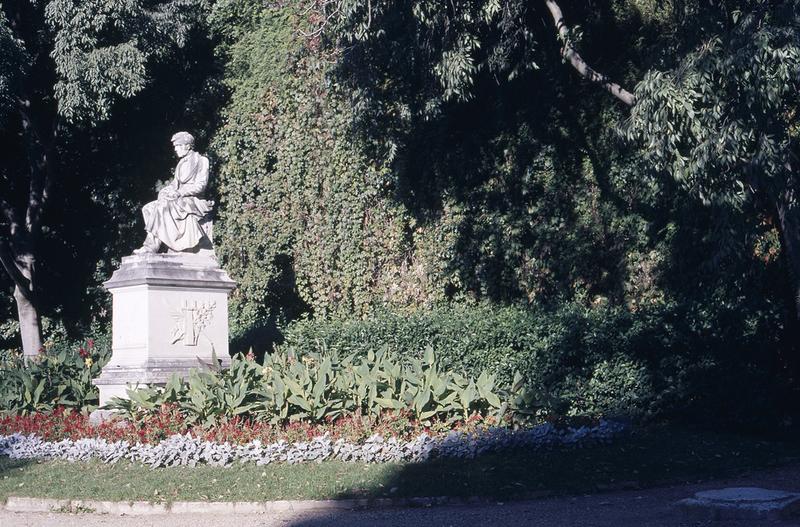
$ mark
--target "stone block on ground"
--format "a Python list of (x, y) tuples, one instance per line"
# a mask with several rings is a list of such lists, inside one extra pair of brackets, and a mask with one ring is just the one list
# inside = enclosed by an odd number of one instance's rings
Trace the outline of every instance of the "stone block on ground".
[(704, 520), (734, 520), (771, 519), (775, 520), (796, 517), (800, 514), (800, 493), (789, 492), (752, 487), (735, 487), (697, 492), (694, 497), (682, 500), (677, 503), (678, 508), (692, 518)]

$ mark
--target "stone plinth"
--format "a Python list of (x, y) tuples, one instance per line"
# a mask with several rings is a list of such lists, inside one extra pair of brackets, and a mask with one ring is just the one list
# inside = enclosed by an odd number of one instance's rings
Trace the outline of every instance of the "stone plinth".
[(94, 382), (99, 388), (100, 405), (104, 405), (114, 396), (125, 397), (128, 385), (142, 386), (164, 384), (174, 372), (183, 377), (192, 369), (215, 364), (229, 365), (228, 330), (228, 295), (236, 284), (219, 265), (213, 254), (168, 253), (135, 255), (123, 258), (121, 266), (104, 285), (113, 294), (112, 358)]
[(677, 504), (686, 514), (694, 519), (711, 520), (744, 520), (767, 519), (779, 520), (797, 516), (800, 511), (800, 493), (773, 490), (751, 487), (736, 487), (698, 492), (691, 498), (681, 500)]

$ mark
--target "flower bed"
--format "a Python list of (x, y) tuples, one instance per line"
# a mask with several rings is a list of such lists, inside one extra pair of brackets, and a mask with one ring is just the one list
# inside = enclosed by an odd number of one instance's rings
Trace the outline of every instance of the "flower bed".
[(422, 462), (437, 458), (472, 458), (486, 453), (512, 449), (538, 449), (561, 446), (578, 447), (609, 441), (625, 430), (625, 425), (611, 421), (601, 421), (593, 426), (559, 428), (548, 422), (522, 431), (496, 427), (481, 428), (470, 431), (456, 431), (434, 437), (425, 432), (410, 440), (374, 435), (359, 444), (342, 438), (334, 439), (328, 434), (317, 436), (308, 441), (263, 443), (258, 439), (242, 444), (204, 440), (189, 433), (173, 435), (157, 443), (132, 443), (126, 440), (111, 441), (101, 438), (63, 439), (59, 441), (48, 441), (36, 435), (13, 434), (0, 436), (0, 454), (17, 459), (59, 459), (71, 461), (84, 461), (96, 459), (106, 463), (114, 463), (123, 459), (147, 464), (153, 467), (188, 466), (203, 464), (225, 466), (235, 462), (248, 462), (260, 465), (280, 462), (291, 463), (331, 460), (352, 461), (372, 463), (391, 462)]
[(465, 420), (450, 422), (434, 421), (425, 425), (405, 411), (383, 412), (377, 416), (368, 416), (352, 414), (318, 423), (295, 421), (285, 424), (274, 424), (238, 416), (220, 420), (209, 426), (202, 426), (191, 422), (181, 411), (177, 404), (168, 404), (161, 405), (157, 411), (139, 416), (134, 419), (116, 419), (97, 424), (92, 423), (87, 415), (65, 408), (60, 408), (52, 412), (0, 417), (0, 435), (35, 435), (47, 441), (74, 440), (92, 438), (104, 439), (109, 442), (124, 441), (131, 443), (155, 444), (173, 435), (189, 435), (206, 441), (241, 445), (257, 440), (266, 443), (308, 441), (315, 437), (327, 435), (333, 439), (344, 439), (350, 442), (359, 443), (374, 435), (408, 440), (421, 434), (436, 435), (452, 431), (468, 432), (477, 428), (498, 425), (494, 417), (484, 417), (476, 413)]

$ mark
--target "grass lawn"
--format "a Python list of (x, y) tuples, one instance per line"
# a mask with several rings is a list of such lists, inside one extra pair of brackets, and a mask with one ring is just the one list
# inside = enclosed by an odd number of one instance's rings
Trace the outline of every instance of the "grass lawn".
[(238, 464), (225, 468), (203, 466), (154, 469), (126, 462), (110, 465), (100, 463), (36, 462), (0, 458), (0, 501), (12, 495), (36, 497), (166, 501), (188, 500), (237, 501), (402, 496), (466, 496), (479, 495), (505, 498), (542, 492), (563, 493), (583, 493), (621, 486), (648, 486), (661, 483), (695, 481), (800, 460), (800, 443), (769, 441), (732, 435), (715, 434), (670, 427), (660, 427), (636, 433), (613, 444), (580, 449), (537, 452), (519, 451), (490, 455), (471, 461), (441, 461), (419, 464), (394, 464), (372, 465), (336, 462), (316, 464), (255, 466)]

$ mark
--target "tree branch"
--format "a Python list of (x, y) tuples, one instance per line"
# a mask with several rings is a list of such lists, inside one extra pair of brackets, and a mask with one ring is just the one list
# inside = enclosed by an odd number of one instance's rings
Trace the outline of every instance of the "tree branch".
[(0, 211), (5, 218), (9, 225), (9, 231), (12, 236), (16, 235), (16, 232), (18, 228), (18, 222), (12, 206), (4, 199), (0, 196)]
[(34, 237), (38, 235), (42, 211), (47, 200), (52, 180), (52, 158), (53, 145), (58, 131), (59, 123), (57, 118), (52, 125), (52, 130), (46, 130), (47, 136), (46, 142), (39, 127), (29, 112), (30, 102), (19, 98), (17, 106), (24, 132), (28, 135), (28, 152), (30, 171), (30, 181), (27, 206), (25, 217), (25, 227), (28, 233)]
[(570, 38), (569, 31), (564, 20), (563, 13), (555, 0), (545, 0), (546, 6), (550, 12), (557, 30), (557, 34), (564, 44), (562, 51), (562, 55), (573, 67), (581, 76), (593, 83), (598, 84), (628, 106), (633, 106), (636, 102), (633, 94), (614, 82), (604, 75), (591, 68), (575, 49), (570, 42)]
[[(315, 38), (322, 34), (329, 22), (341, 13), (339, 3), (334, 0), (313, 1), (303, 13), (304, 15), (312, 11), (316, 10), (316, 14), (319, 18), (317, 27), (307, 33), (298, 28), (298, 32), (305, 38)], [(335, 7), (332, 12), (326, 14), (326, 10), (330, 5), (334, 5)], [(371, 18), (371, 7), (369, 14)]]

